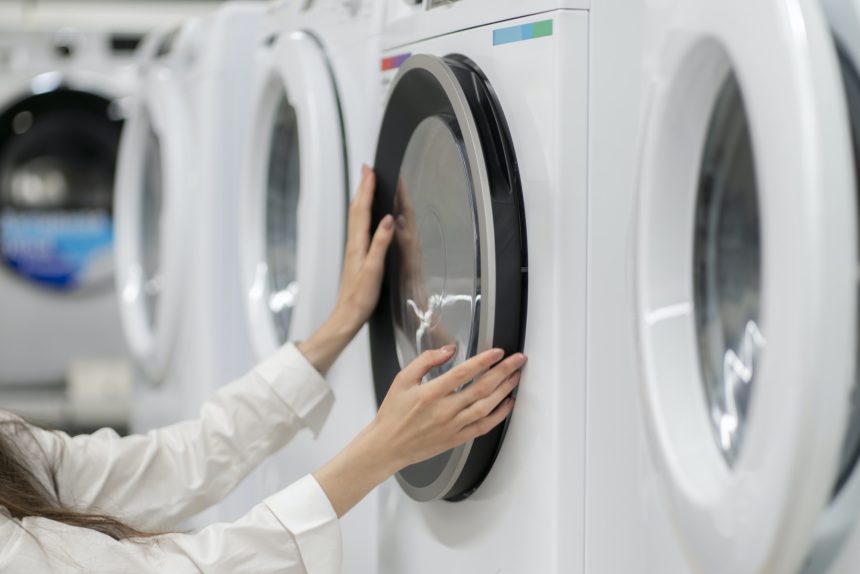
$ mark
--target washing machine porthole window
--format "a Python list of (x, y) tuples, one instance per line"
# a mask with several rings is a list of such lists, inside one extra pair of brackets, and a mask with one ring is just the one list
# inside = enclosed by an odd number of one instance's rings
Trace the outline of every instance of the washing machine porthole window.
[(160, 139), (147, 120), (148, 132), (145, 147), (142, 180), (141, 212), (142, 222), (140, 229), (141, 260), (145, 316), (150, 329), (155, 330), (157, 321), (159, 300), (163, 287), (161, 252), (162, 220), (164, 195), (163, 185), (162, 148)]
[(752, 143), (741, 91), (734, 75), (730, 75), (718, 94), (707, 133), (700, 171), (696, 206), (693, 268), (695, 312), (699, 354), (707, 406), (716, 443), (727, 463), (732, 467), (742, 447), (749, 409), (756, 385), (756, 367), (764, 340), (760, 319), (761, 241), (758, 194)]
[(0, 252), (4, 266), (21, 278), (52, 289), (82, 293), (99, 293), (113, 285), (113, 181), (122, 122), (113, 117), (109, 100), (92, 93), (61, 88), (52, 92), (30, 96), (0, 113)]
[[(528, 266), (522, 193), (512, 140), (500, 105), (487, 79), (473, 62), (461, 56), (415, 55), (404, 63), (392, 84), (380, 132), (375, 162), (377, 185), (373, 210), (374, 226), (387, 214), (395, 216), (395, 239), (389, 251), (380, 301), (369, 325), (376, 396), (380, 404), (399, 370), (423, 351), (455, 342), (458, 352), (452, 360), (427, 375), (428, 381), (480, 351), (499, 346), (509, 353), (523, 350)], [(397, 480), (409, 496), (420, 501), (442, 499), (455, 502), (471, 495), (486, 477), (500, 449), (507, 422), (485, 436), (399, 471)]]
[(299, 295), (299, 286), (297, 274), (298, 232), (297, 214), (300, 191), (300, 155), (298, 126), (296, 112), (284, 93), (280, 97), (276, 106), (271, 136), (267, 170), (265, 230), (266, 260), (268, 269), (268, 306), (271, 313), (279, 342), (283, 343), (288, 340), (292, 315)]
[(457, 345), (457, 354), (450, 363), (434, 369), (427, 377), (432, 379), (445, 372), (450, 365), (465, 359), (475, 351), (480, 290), (480, 264), (478, 260), (477, 225), (465, 149), (453, 117), (431, 116), (418, 124), (405, 150), (393, 212), (396, 224), (397, 255), (396, 289), (391, 298), (396, 346), (401, 369), (423, 352), (450, 344)]

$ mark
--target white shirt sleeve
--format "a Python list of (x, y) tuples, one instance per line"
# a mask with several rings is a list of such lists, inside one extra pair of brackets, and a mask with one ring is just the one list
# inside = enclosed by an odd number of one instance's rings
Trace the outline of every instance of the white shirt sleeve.
[(145, 530), (168, 530), (177, 528), (182, 521), (220, 501), (249, 473), (267, 457), (282, 447), (302, 428), (307, 427), (316, 434), (324, 423), (333, 402), (333, 395), (325, 381), (292, 344), (288, 344), (245, 376), (223, 387), (202, 407), (199, 418), (155, 430), (143, 435), (120, 437), (111, 429), (103, 429), (93, 434), (70, 437), (64, 433), (35, 430), (37, 439), (54, 465), (62, 502), (76, 509), (113, 515), (137, 528)]
[(0, 572), (36, 572), (106, 574), (192, 574), (340, 574), (342, 554), (340, 532), (337, 516), (316, 480), (309, 475), (255, 507), (243, 518), (231, 524), (214, 524), (195, 533), (166, 534), (150, 539), (118, 541), (89, 529), (73, 527), (42, 518), (14, 520), (0, 514), (0, 539), (5, 543), (0, 549)]
[[(329, 413), (334, 397), (323, 379), (292, 344), (287, 345), (244, 377), (222, 388), (204, 405), (199, 418), (140, 435), (122, 438), (108, 430), (77, 437), (34, 429), (37, 441), (55, 467), (62, 501), (81, 510), (111, 514), (137, 528), (147, 530), (172, 530), (183, 520), (220, 500), (266, 457), (284, 445), (300, 429), (306, 427), (317, 434)], [(326, 574), (339, 572), (342, 551), (338, 519), (321, 487), (310, 475), (258, 505), (236, 523), (212, 525), (198, 532), (165, 534), (150, 540), (118, 542), (97, 532), (38, 518), (15, 520), (0, 511), (0, 540), (8, 541), (0, 551), (0, 572), (150, 572), (263, 573), (272, 572)]]

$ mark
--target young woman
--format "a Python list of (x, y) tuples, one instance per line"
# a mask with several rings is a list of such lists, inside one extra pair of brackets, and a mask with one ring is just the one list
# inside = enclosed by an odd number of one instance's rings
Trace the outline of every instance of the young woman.
[[(371, 314), (379, 296), (385, 254), (394, 234), (394, 222), (389, 214), (371, 236), (369, 219), (376, 179), (367, 168), (350, 211), (347, 249), (339, 299), (329, 319), (311, 338), (296, 345), (288, 344), (245, 376), (223, 387), (203, 407), (199, 418), (140, 435), (121, 438), (109, 429), (77, 438), (32, 427), (6, 412), (0, 423), (0, 572), (19, 573), (64, 572), (110, 573), (285, 573), (334, 574), (341, 571), (339, 518), (378, 485), (404, 466), (426, 459), (491, 430), (511, 412), (514, 400), (507, 398), (518, 382), (525, 357), (517, 354), (502, 361), (502, 350), (486, 351), (422, 385), (423, 376), (452, 357), (454, 348), (427, 351), (398, 374), (376, 417), (341, 453), (320, 469), (260, 503), (236, 523), (215, 524), (194, 533), (175, 532), (180, 522), (219, 501), (265, 458), (286, 444), (300, 428), (319, 432), (334, 399), (322, 376)], [(460, 392), (454, 391), (470, 380), (474, 383)]]

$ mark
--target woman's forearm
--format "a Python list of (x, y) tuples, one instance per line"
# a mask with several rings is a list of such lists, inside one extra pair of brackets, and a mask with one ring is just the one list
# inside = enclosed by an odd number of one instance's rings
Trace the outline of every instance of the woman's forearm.
[(389, 455), (379, 446), (386, 443), (383, 437), (375, 436), (376, 431), (372, 425), (363, 430), (353, 441), (328, 463), (316, 472), (314, 476), (329, 499), (339, 518), (344, 515), (375, 488), (395, 473), (399, 466), (391, 460)]

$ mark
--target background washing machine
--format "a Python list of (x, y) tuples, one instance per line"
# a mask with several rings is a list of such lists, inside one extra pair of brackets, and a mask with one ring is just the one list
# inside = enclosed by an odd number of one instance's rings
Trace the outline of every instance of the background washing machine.
[(133, 49), (142, 34), (128, 29), (54, 28), (21, 30), (16, 28), (0, 30), (0, 245), (0, 309), (4, 318), (0, 326), (0, 390), (4, 406), (42, 423), (78, 431), (109, 423), (123, 428), (127, 423), (128, 371), (124, 362), (113, 284), (113, 181), (117, 151), (124, 115), (122, 100), (134, 90)]
[[(250, 126), (252, 63), (264, 11), (261, 2), (226, 3), (208, 15), (190, 21), (178, 29), (153, 35), (145, 46), (144, 87), (124, 142), (125, 169), (121, 174), (123, 233), (120, 238), (121, 289), (127, 337), (141, 367), (142, 375), (135, 393), (135, 430), (142, 431), (196, 416), (202, 403), (218, 388), (253, 366), (237, 272), (239, 235), (237, 214), (241, 195), (241, 159)], [(235, 518), (259, 499), (242, 486), (207, 518)]]
[(379, 179), (375, 218), (394, 212), (399, 225), (387, 266), (382, 298), (370, 328), (377, 397), (382, 398), (396, 371), (419, 351), (454, 341), (459, 345), (456, 361), (497, 344), (512, 353), (522, 348), (529, 357), (511, 421), (486, 437), (406, 469), (382, 488), (380, 514), (380, 572), (557, 572), (565, 555), (582, 556), (584, 426), (587, 174), (589, 54), (589, 15), (587, 2), (531, 2), (526, 16), (521, 3), (469, 0), (453, 3), (426, 2), (415, 6), (390, 0), (383, 39), (382, 80), (388, 89), (375, 160)]
[[(256, 358), (262, 360), (287, 341), (305, 339), (322, 324), (335, 305), (343, 257), (348, 202), (359, 181), (362, 163), (371, 164), (377, 112), (379, 37), (382, 4), (376, 1), (344, 1), (324, 0), (312, 3), (283, 3), (274, 7), (263, 27), (267, 30), (258, 47), (258, 76), (256, 82), (253, 127), (248, 150), (241, 220), (242, 266), (249, 331)], [(260, 494), (270, 493), (324, 464), (351, 440), (373, 417), (374, 408), (366, 334), (363, 329), (327, 375), (337, 398), (327, 424), (317, 438), (303, 432), (260, 470)], [(343, 519), (344, 562), (352, 572), (376, 572), (376, 519), (375, 495), (371, 495)]]
[(154, 32), (145, 40), (140, 53), (140, 87), (123, 137), (117, 181), (117, 288), (127, 344), (138, 368), (134, 389), (133, 431), (140, 432), (175, 422), (185, 416), (188, 407), (183, 393), (194, 374), (193, 352), (195, 348), (193, 335), (183, 336), (184, 332), (193, 330), (191, 308), (185, 290), (194, 278), (195, 207), (199, 200), (198, 176), (200, 167), (199, 141), (196, 132), (194, 96), (199, 88), (195, 66), (200, 55), (199, 20), (192, 20), (181, 26)]
[(641, 84), (615, 94), (614, 107), (640, 111), (639, 140), (612, 147), (602, 141), (624, 142), (634, 123), (629, 113), (611, 118), (609, 110), (593, 114), (592, 182), (595, 200), (590, 206), (589, 342), (587, 495), (585, 571), (662, 572), (820, 572), (823, 556), (832, 557), (836, 510), (852, 495), (849, 476), (856, 457), (855, 423), (848, 426), (855, 367), (857, 220), (849, 121), (836, 53), (818, 2), (765, 0), (754, 2), (642, 2), (630, 7), (642, 15), (641, 60), (634, 44), (618, 54), (623, 71), (641, 65)]

